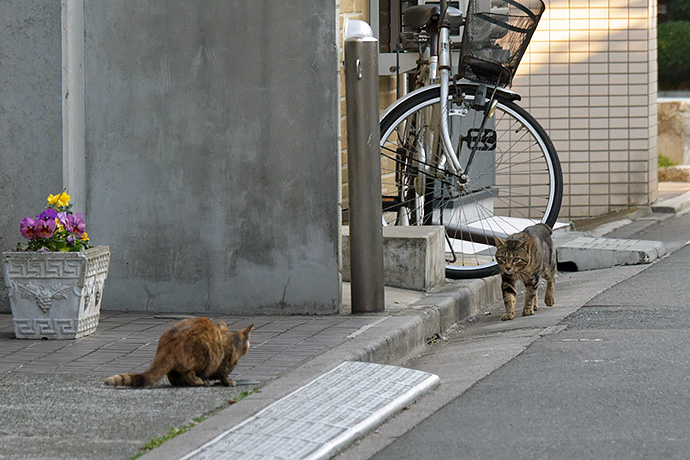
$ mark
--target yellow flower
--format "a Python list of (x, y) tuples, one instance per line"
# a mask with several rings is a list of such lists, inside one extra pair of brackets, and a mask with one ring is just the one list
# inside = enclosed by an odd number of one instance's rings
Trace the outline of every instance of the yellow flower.
[(71, 198), (64, 190), (62, 193), (56, 196), (50, 194), (47, 200), (49, 205), (56, 205), (62, 207), (68, 206)]
[(81, 237), (80, 239), (83, 241), (89, 241), (88, 234), (85, 232), (84, 232)]

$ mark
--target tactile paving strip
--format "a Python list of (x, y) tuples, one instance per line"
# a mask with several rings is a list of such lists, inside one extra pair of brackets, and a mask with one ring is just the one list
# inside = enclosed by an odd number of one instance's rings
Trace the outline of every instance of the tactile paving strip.
[(438, 376), (420, 371), (387, 365), (347, 361), (290, 394), (272, 404), (241, 424), (237, 425), (185, 457), (193, 460), (227, 458), (249, 460), (295, 460), (328, 458), (385, 421), (388, 417), (436, 386), (440, 381)]

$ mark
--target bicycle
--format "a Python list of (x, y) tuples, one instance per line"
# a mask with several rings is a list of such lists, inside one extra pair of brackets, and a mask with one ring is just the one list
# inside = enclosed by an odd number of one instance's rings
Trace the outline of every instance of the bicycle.
[[(505, 237), (539, 221), (553, 227), (560, 209), (563, 187), (561, 167), (554, 145), (541, 125), (524, 109), (517, 104), (520, 96), (508, 88), (545, 7), (541, 0), (469, 0), (466, 14), (448, 6), (446, 0), (437, 5), (419, 5), (408, 8), (403, 15), (403, 24), (409, 30), (402, 34), (401, 47), (416, 47), (419, 54), (416, 70), (406, 76), (414, 90), (393, 103), (385, 112), (380, 122), (384, 225), (443, 225), (446, 231), (446, 276), (450, 278), (471, 278), (488, 276), (497, 273), (494, 236)], [(462, 28), (458, 74), (452, 76), (450, 28)]]

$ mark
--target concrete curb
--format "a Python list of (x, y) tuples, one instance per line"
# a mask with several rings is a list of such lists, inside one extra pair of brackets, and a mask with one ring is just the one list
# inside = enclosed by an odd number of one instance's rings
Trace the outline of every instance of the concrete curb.
[(426, 311), (433, 311), (437, 313), (439, 324), (427, 332), (430, 337), (436, 334), (440, 334), (454, 324), (465, 319), (479, 314), (483, 307), (488, 307), (501, 299), (500, 288), (501, 283), (499, 274), (489, 277), (480, 279), (460, 281), (445, 286), (438, 292), (425, 297), (410, 306), (411, 308)]
[(606, 238), (594, 238), (586, 236), (582, 236), (566, 241), (556, 241), (556, 251), (559, 264), (570, 264), (575, 266), (578, 271), (607, 268), (622, 265), (632, 265), (649, 263), (666, 254), (666, 250), (663, 242), (628, 239)]
[(651, 206), (652, 211), (658, 213), (665, 213), (678, 214), (690, 208), (690, 192), (687, 192), (682, 195), (659, 202), (656, 203)]
[(385, 364), (397, 364), (413, 354), (418, 353), (426, 347), (428, 340), (444, 333), (453, 324), (477, 314), (481, 309), (498, 301), (500, 296), (500, 277), (496, 275), (484, 279), (452, 281), (418, 301), (400, 308), (392, 307), (374, 324), (355, 333), (346, 341), (320, 355), (310, 358), (294, 369), (269, 383), (259, 391), (249, 396), (240, 403), (234, 405), (213, 416), (189, 431), (169, 441), (141, 458), (147, 460), (168, 460), (172, 458), (180, 458), (255, 414), (270, 404), (345, 361), (361, 361)]
[(494, 303), (500, 299), (500, 277), (497, 275), (483, 279), (456, 281), (449, 282), (437, 291), (398, 311), (390, 309), (391, 317), (366, 330), (362, 335), (362, 343), (356, 344), (350, 355), (349, 360), (373, 362), (384, 364), (395, 364), (424, 348), (429, 340), (444, 333), (451, 326), (480, 312), (481, 308)]

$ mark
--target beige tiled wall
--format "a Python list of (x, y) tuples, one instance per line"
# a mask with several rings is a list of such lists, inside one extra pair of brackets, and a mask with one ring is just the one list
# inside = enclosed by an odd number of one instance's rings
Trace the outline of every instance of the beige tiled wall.
[[(338, 70), (340, 81), (340, 134), (339, 138), (341, 157), (342, 197), (342, 206), (347, 209), (348, 191), (348, 176), (347, 163), (346, 100), (344, 66), (340, 65)], [(359, 19), (369, 22), (369, 0), (337, 0), (340, 27), (338, 35), (338, 44), (340, 52), (340, 60), (342, 64), (344, 58), (343, 54), (342, 33), (346, 19)], [(395, 101), (395, 79), (391, 77), (380, 77), (379, 80), (380, 107), (381, 113), (391, 104)]]
[(614, 210), (653, 202), (657, 198), (656, 19), (656, 0), (546, 0), (547, 9), (518, 72), (513, 88), (524, 97), (522, 103), (548, 131), (559, 153), (564, 172), (565, 186), (561, 216), (573, 218), (594, 216)]
[[(533, 114), (551, 135), (562, 163), (565, 184), (561, 218), (574, 218), (595, 216), (615, 210), (654, 202), (657, 197), (657, 111), (656, 28), (657, 0), (545, 0), (547, 9), (515, 79), (513, 88), (524, 97), (521, 104)], [(368, 20), (368, 0), (340, 0), (340, 22), (342, 27), (345, 17)], [(343, 197), (347, 198), (347, 184), (343, 72), (341, 66), (341, 134), (343, 174)], [(391, 79), (381, 78), (379, 86), (384, 107), (390, 102)]]

